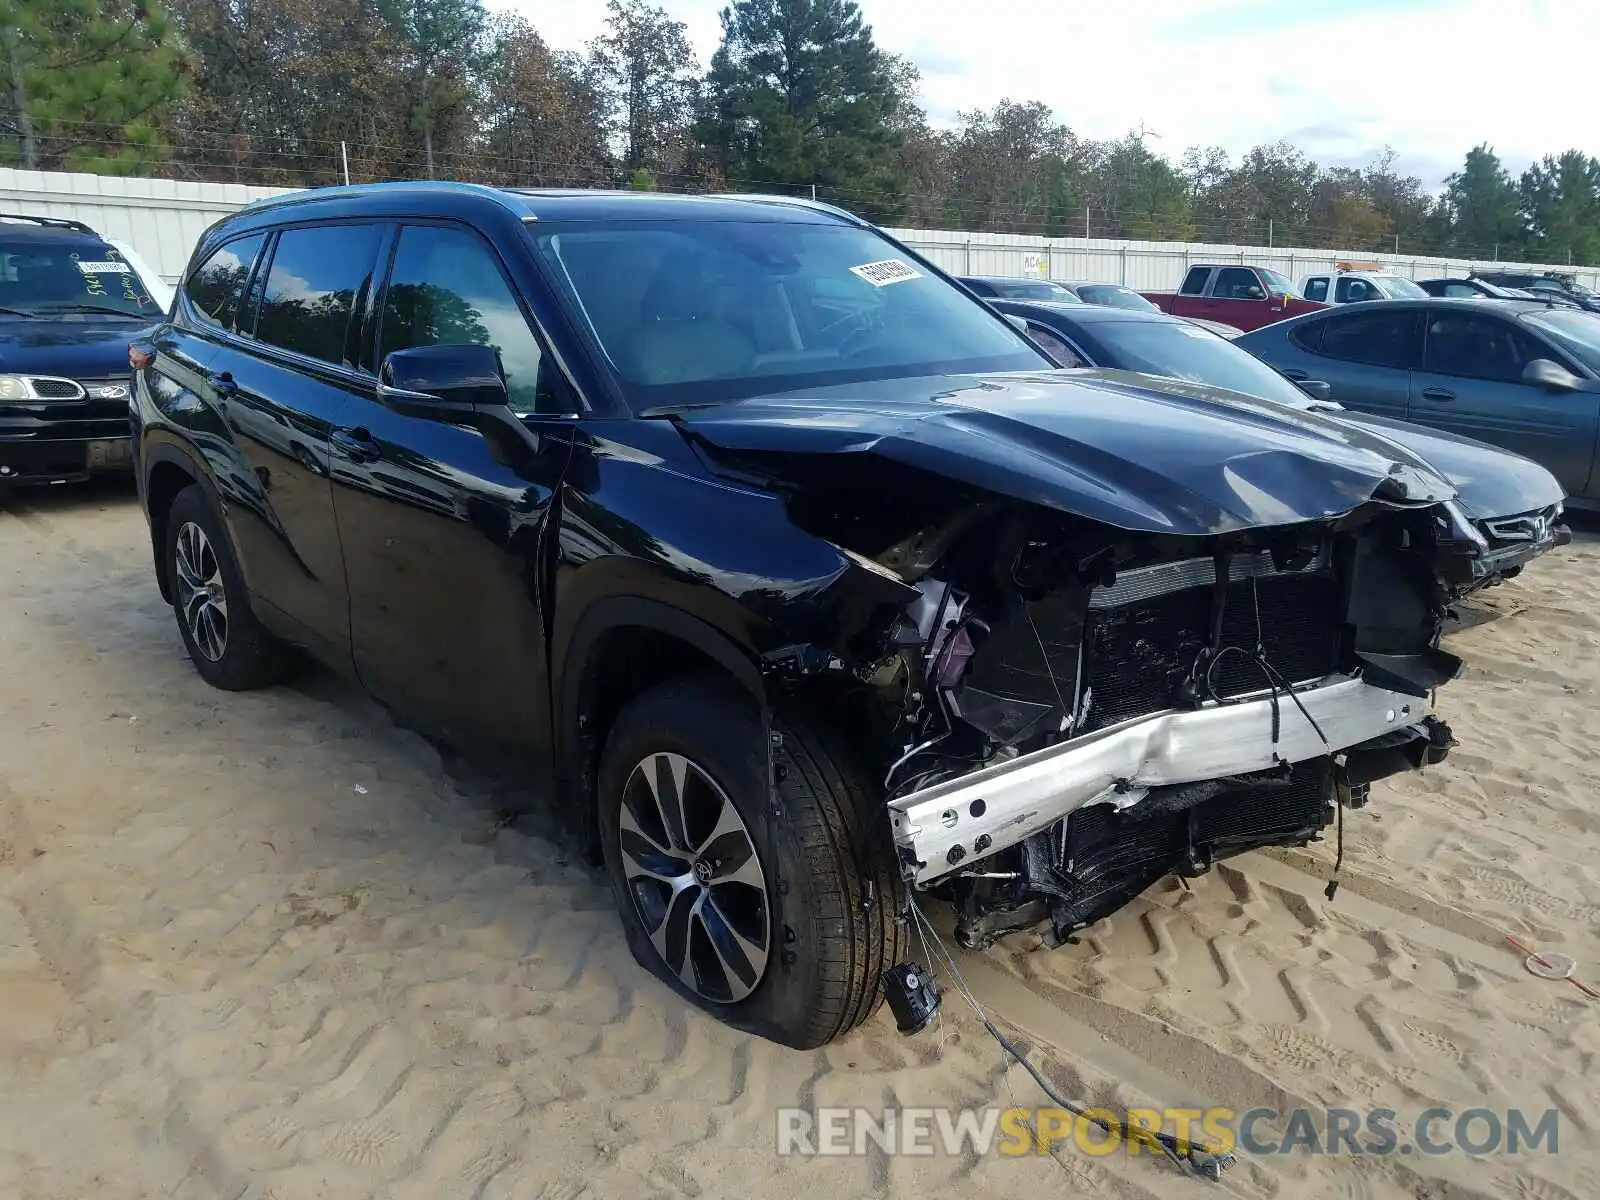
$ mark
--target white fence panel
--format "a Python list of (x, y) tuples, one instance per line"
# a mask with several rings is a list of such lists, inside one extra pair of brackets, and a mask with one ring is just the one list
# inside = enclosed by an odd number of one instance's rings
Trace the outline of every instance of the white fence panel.
[[(1119, 282), (1138, 290), (1176, 290), (1190, 264), (1209, 262), (1239, 263), (1276, 269), (1296, 283), (1307, 273), (1330, 270), (1340, 260), (1377, 261), (1410, 278), (1465, 274), (1474, 267), (1572, 270), (1585, 285), (1600, 291), (1600, 267), (1574, 268), (1312, 249), (1067, 238), (922, 229), (899, 229), (889, 231), (950, 273), (976, 275), (1046, 274), (1051, 278)], [(0, 168), (0, 211), (79, 219), (108, 236), (128, 242), (169, 282), (177, 281), (201, 232), (218, 218), (251, 202), (293, 190), (229, 184), (187, 182)]]
[(294, 189), (36, 171), (0, 167), (0, 212), (81, 220), (104, 235), (131, 244), (168, 283), (177, 281), (199, 236), (216, 220), (254, 201)]
[(1196, 263), (1235, 263), (1275, 269), (1297, 284), (1306, 274), (1331, 271), (1338, 261), (1376, 262), (1402, 276), (1417, 279), (1448, 275), (1463, 276), (1475, 268), (1571, 271), (1584, 285), (1600, 291), (1600, 268), (1484, 261), (1369, 252), (1283, 247), (1244, 247), (1235, 245), (1070, 238), (1047, 239), (1022, 235), (893, 228), (889, 232), (948, 272), (966, 275), (1020, 276), (1030, 274), (1026, 263), (1041, 260), (1049, 263), (1050, 278), (1119, 282), (1137, 290), (1176, 290), (1189, 266)]

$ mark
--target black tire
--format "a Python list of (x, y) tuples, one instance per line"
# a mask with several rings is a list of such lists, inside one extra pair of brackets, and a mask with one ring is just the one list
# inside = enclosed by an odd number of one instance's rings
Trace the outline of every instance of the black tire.
[[(878, 789), (835, 736), (817, 721), (774, 718), (777, 796), (769, 814), (766, 753), (759, 711), (752, 700), (715, 676), (669, 680), (634, 699), (617, 718), (603, 752), (598, 782), (599, 828), (604, 862), (630, 947), (636, 959), (683, 998), (733, 1026), (798, 1049), (811, 1049), (839, 1038), (871, 1017), (882, 1002), (885, 973), (902, 958), (905, 935), (903, 886), (895, 871), (888, 822)], [(736, 809), (754, 843), (764, 877), (770, 948), (763, 976), (748, 995), (734, 1002), (718, 1002), (685, 984), (656, 949), (624, 867), (621, 840), (623, 795), (637, 767), (655, 754), (681, 754), (713, 780)]]
[[(164, 565), (172, 591), (174, 612), (184, 644), (199, 674), (211, 685), (229, 691), (253, 690), (275, 684), (288, 676), (293, 663), (288, 649), (259, 624), (250, 608), (248, 595), (223, 523), (203, 490), (197, 485), (187, 486), (174, 498), (167, 517)], [(214, 576), (224, 600), (225, 622), (220, 654), (213, 654), (216, 644), (201, 645), (205, 630), (198, 639), (185, 610), (186, 587), (180, 571), (180, 541), (193, 536), (185, 531), (194, 526), (202, 533), (209, 556), (201, 554), (202, 571), (214, 565)]]

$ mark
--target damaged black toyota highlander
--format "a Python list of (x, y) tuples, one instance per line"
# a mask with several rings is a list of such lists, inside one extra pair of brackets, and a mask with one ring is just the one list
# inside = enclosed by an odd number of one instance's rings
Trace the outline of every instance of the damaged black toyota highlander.
[(228, 689), (276, 680), (295, 645), (352, 674), (387, 703), (449, 739), (514, 745), (553, 759), (566, 808), (601, 852), (634, 954), (681, 995), (738, 1026), (799, 1047), (834, 1039), (870, 1016), (905, 949), (917, 894), (948, 899), (967, 945), (1040, 924), (1060, 938), (1113, 913), (1166, 873), (1195, 874), (1242, 850), (1315, 840), (1380, 779), (1442, 759), (1453, 742), (1432, 701), (1460, 664), (1438, 645), (1449, 596), (1484, 549), (1438, 471), (1370, 429), (1230, 393), (1056, 368), (1026, 336), (905, 248), (842, 211), (796, 201), (401, 186), (316, 191), (250, 207), (203, 237), (168, 325), (135, 349), (137, 454), (160, 584), (200, 673)]

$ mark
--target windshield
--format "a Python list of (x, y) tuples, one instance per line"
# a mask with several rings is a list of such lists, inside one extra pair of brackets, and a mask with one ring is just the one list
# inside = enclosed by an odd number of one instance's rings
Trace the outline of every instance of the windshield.
[(1119, 285), (1101, 284), (1080, 285), (1078, 294), (1081, 299), (1091, 304), (1141, 311), (1159, 311), (1157, 306), (1135, 291)]
[(1051, 368), (1052, 364), (995, 311), (899, 255), (892, 244), (868, 230), (845, 225), (761, 221), (669, 222), (549, 225), (538, 230), (538, 248), (580, 320), (587, 326), (634, 408), (716, 403), (761, 394), (882, 378)]
[(115, 249), (105, 243), (83, 239), (44, 240), (0, 235), (0, 308), (35, 316), (67, 314), (77, 311), (115, 315), (120, 313), (136, 320), (157, 317), (163, 312), (135, 271)]
[(1106, 365), (1220, 387), (1299, 408), (1308, 407), (1309, 397), (1275, 370), (1229, 341), (1188, 323), (1127, 320), (1098, 324), (1094, 332), (1102, 344), (1113, 352), (1115, 361)]
[(1577, 309), (1552, 309), (1547, 311), (1531, 314), (1524, 318), (1526, 323), (1548, 336), (1596, 375), (1600, 375), (1600, 316)]
[(1407, 278), (1393, 275), (1379, 275), (1374, 277), (1388, 293), (1391, 298), (1401, 299), (1412, 298), (1427, 298), (1428, 293), (1414, 282)]
[(1259, 268), (1260, 274), (1267, 284), (1271, 293), (1297, 297), (1298, 293), (1287, 277), (1271, 269)]

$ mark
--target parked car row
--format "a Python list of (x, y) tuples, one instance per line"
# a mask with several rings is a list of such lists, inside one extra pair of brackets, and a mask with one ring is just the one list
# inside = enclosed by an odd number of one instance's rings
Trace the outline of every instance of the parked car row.
[[(1600, 392), (1590, 392), (1600, 375), (1600, 319), (1548, 289), (1516, 293), (1482, 277), (1414, 282), (1370, 264), (1340, 262), (1333, 273), (1313, 274), (1301, 282), (1307, 295), (1325, 298), (1294, 303), (1270, 289), (1287, 286), (1283, 277), (1262, 268), (1200, 265), (1190, 269), (1183, 293), (1163, 294), (1166, 307), (1195, 311), (1199, 303), (1241, 305), (1253, 310), (1282, 308), (1274, 320), (1255, 323), (1235, 343), (1295, 383), (1313, 383), (1320, 394), (1345, 409), (1411, 424), (1415, 438), (1425, 425), (1529, 458), (1550, 471), (1562, 493), (1546, 503), (1600, 509)], [(1099, 326), (1103, 318), (1075, 309), (1035, 322), (1034, 334), (1060, 360), (1063, 346), (1047, 341), (1075, 323)], [(1482, 516), (1499, 520), (1513, 515), (1496, 500)], [(1059, 284), (1083, 298), (1086, 284)]]

